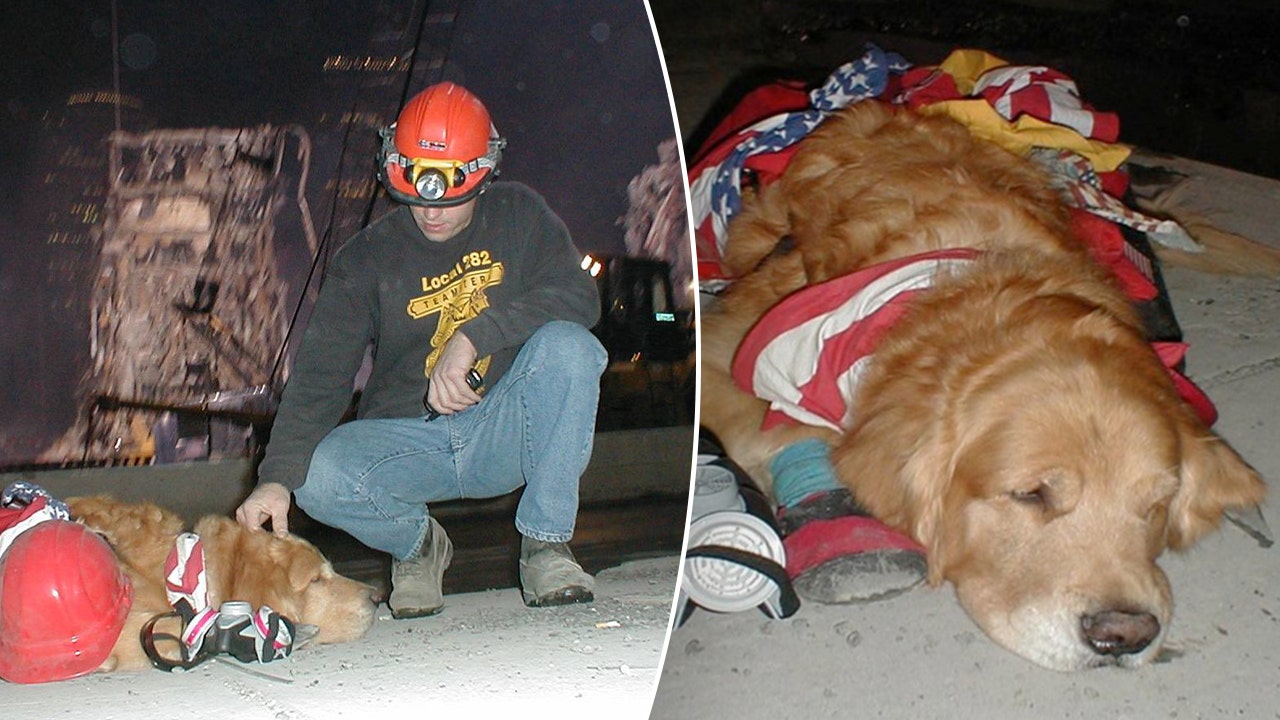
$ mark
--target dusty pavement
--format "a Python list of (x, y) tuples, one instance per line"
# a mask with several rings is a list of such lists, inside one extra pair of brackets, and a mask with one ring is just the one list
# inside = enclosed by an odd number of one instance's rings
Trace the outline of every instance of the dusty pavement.
[[(916, 590), (892, 600), (860, 606), (805, 605), (789, 620), (772, 620), (756, 611), (720, 615), (698, 610), (672, 634), (651, 718), (975, 718), (1280, 718), (1280, 548), (1264, 549), (1238, 529), (1228, 525), (1185, 555), (1163, 558), (1177, 602), (1168, 651), (1157, 664), (1134, 671), (1107, 669), (1069, 675), (1041, 669), (992, 644), (961, 611), (950, 587)], [(1222, 415), (1216, 427), (1268, 480), (1273, 490), (1264, 511), (1274, 529), (1280, 525), (1280, 425), (1274, 409), (1280, 406), (1280, 283), (1275, 279), (1217, 277), (1166, 267), (1166, 281), (1189, 346), (1187, 373), (1209, 393)], [(709, 114), (726, 111), (723, 96), (765, 76), (786, 59), (738, 41), (732, 21), (711, 28), (664, 21), (655, 11), (684, 138), (696, 133)], [(1172, 165), (1188, 174), (1198, 210), (1220, 225), (1280, 248), (1280, 182), (1167, 158), (1145, 158), (1144, 162)], [(861, 44), (849, 46), (847, 61), (861, 52)]]
[(442, 717), (441, 712), (478, 712), (484, 717), (643, 718), (648, 714), (670, 611), (678, 561), (674, 556), (628, 562), (598, 573), (595, 603), (555, 608), (530, 609), (523, 606), (518, 589), (447, 595), (445, 609), (437, 616), (407, 621), (392, 620), (384, 604), (369, 635), (356, 643), (302, 648), (286, 659), (265, 665), (243, 665), (234, 660), (208, 662), (182, 675), (157, 671), (129, 674), (95, 675), (45, 685), (0, 685), (0, 716), (8, 720), (76, 720), (147, 719), (324, 720), (340, 718), (409, 718)]

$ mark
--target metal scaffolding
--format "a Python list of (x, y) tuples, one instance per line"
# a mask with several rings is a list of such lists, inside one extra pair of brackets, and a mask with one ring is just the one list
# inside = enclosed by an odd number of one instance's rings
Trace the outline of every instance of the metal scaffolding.
[[(98, 269), (91, 305), (90, 370), (80, 389), (78, 422), (44, 454), (46, 460), (136, 464), (244, 454), (250, 450), (254, 420), (268, 416), (284, 379), (276, 373), (287, 332), (286, 290), (274, 255), (275, 217), (289, 195), (282, 169), (290, 136), (297, 135), (303, 170), (299, 187), (304, 186), (309, 142), (300, 129), (262, 126), (256, 128), (159, 130), (138, 134), (115, 132), (110, 137), (108, 210), (100, 234)], [(304, 202), (302, 208), (312, 253), (316, 242)]]

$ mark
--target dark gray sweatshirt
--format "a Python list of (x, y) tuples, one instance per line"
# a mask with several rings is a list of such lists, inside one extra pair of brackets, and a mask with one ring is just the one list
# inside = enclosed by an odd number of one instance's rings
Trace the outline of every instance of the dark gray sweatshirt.
[(573, 245), (567, 228), (536, 192), (517, 182), (496, 182), (479, 198), (469, 227), (445, 242), (428, 241), (417, 227), (407, 206), (397, 208), (353, 236), (333, 257), (283, 394), (259, 475), (259, 482), (275, 482), (293, 490), (303, 484), (314, 447), (340, 420), (350, 403), (355, 376), (371, 343), (374, 361), (357, 410), (360, 418), (414, 417), (423, 415), (422, 396), (438, 351), (455, 330), (462, 330), (478, 351), (477, 367), (489, 388), (506, 372), (524, 341), (546, 322), (566, 319), (590, 328), (600, 316), (599, 299), (594, 281), (580, 267), (581, 254)]

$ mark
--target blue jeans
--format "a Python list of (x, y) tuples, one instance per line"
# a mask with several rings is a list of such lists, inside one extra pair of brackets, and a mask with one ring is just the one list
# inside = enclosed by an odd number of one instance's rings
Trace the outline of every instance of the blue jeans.
[(566, 542), (572, 537), (578, 509), (578, 484), (591, 456), (600, 379), (608, 358), (602, 346), (589, 331), (576, 323), (555, 320), (541, 327), (524, 344), (510, 369), (484, 394), (483, 401), (460, 412), (425, 422), (424, 417), (356, 420), (336, 427), (316, 446), (305, 482), (294, 492), (296, 505), (317, 521), (344, 530), (363, 543), (402, 560), (417, 556), (428, 529), (428, 503), (467, 498), (492, 498), (526, 487), (515, 514), (516, 529), (522, 534), (546, 542)]

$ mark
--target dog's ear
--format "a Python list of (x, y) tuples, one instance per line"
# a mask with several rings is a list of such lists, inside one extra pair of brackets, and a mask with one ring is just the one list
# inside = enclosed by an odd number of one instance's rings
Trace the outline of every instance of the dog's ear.
[(1169, 511), (1168, 546), (1175, 550), (1185, 549), (1218, 526), (1226, 508), (1245, 507), (1259, 505), (1265, 496), (1266, 485), (1257, 472), (1243, 461), (1227, 443), (1194, 421), (1186, 421), (1184, 425), (1180, 488), (1174, 497)]
[(937, 586), (943, 582), (948, 559), (946, 533), (943, 526), (948, 494), (952, 492), (954, 471), (954, 457), (936, 447), (931, 449), (925, 448), (911, 456), (904, 465), (904, 479), (907, 490), (905, 499), (910, 521), (910, 534), (927, 550), (928, 580), (930, 585)]
[(832, 456), (837, 475), (850, 489), (857, 501), (883, 522), (906, 533), (927, 549), (928, 583), (935, 585), (942, 583), (947, 561), (943, 529), (943, 515), (951, 485), (953, 458), (936, 443), (917, 437), (913, 452), (903, 453), (900, 444), (883, 435), (883, 423), (871, 423), (835, 446)]
[(322, 572), (324, 561), (307, 547), (289, 539), (272, 538), (272, 553), (279, 559), (279, 563), (285, 567), (290, 587), (299, 592), (306, 589), (309, 584), (320, 576)]

